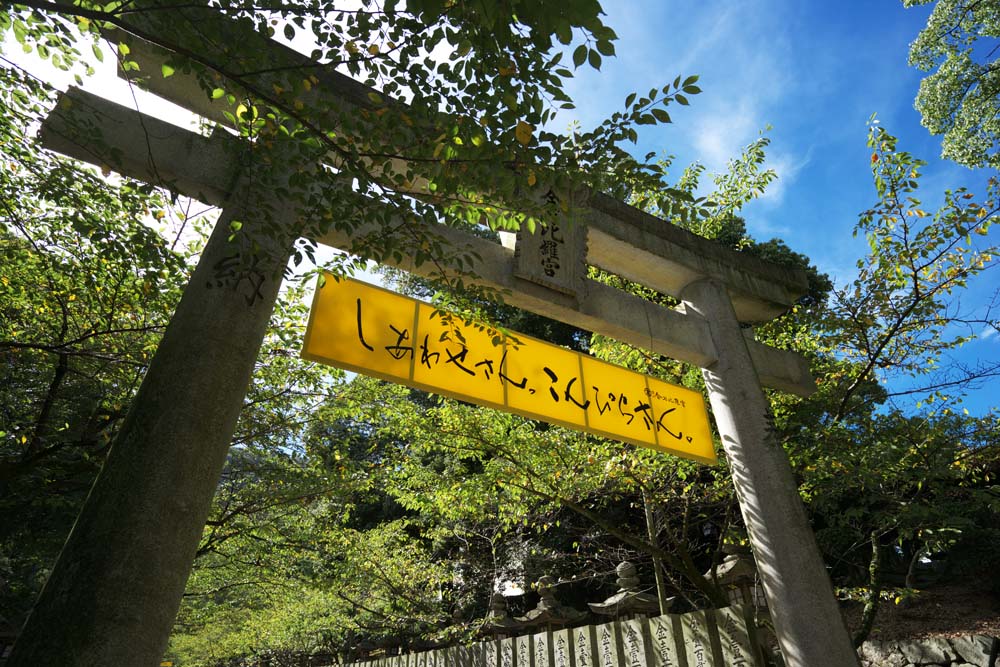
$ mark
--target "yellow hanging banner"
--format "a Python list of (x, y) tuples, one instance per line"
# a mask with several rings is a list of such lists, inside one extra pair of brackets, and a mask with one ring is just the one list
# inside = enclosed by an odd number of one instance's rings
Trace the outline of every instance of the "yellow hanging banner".
[(304, 358), (473, 403), (712, 464), (717, 462), (702, 394), (521, 334), (503, 335), (455, 317), (444, 317), (431, 305), (352, 279), (335, 280), (330, 275), (316, 291), (302, 353)]

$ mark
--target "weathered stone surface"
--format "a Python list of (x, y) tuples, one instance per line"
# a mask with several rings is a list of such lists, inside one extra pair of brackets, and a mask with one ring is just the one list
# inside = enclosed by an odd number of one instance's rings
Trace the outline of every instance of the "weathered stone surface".
[(865, 642), (860, 651), (862, 667), (990, 667), (989, 658), (995, 638), (980, 635), (957, 638), (931, 638), (922, 640), (900, 641), (873, 641)]
[(864, 643), (861, 649), (860, 653), (863, 659), (863, 664), (869, 667), (902, 667), (906, 664), (906, 660), (898, 650), (894, 642), (869, 641)]
[(987, 665), (993, 643), (997, 639), (981, 635), (963, 637), (950, 639), (949, 642), (953, 650), (956, 655), (956, 659), (964, 660), (966, 663), (976, 665)]
[(942, 638), (931, 638), (918, 642), (903, 642), (899, 643), (899, 649), (908, 662), (917, 665), (949, 664), (955, 656), (953, 651), (947, 640)]

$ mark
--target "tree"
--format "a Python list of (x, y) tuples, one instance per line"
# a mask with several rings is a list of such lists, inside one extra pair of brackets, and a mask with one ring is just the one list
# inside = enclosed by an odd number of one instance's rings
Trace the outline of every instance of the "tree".
[[(897, 147), (897, 140), (875, 121), (870, 127), (868, 145), (872, 150), (871, 165), (879, 202), (862, 214), (855, 233), (865, 233), (872, 251), (858, 263), (859, 277), (849, 286), (834, 292), (826, 346), (859, 363), (840, 380), (844, 389), (835, 419), (845, 415), (858, 388), (866, 382), (907, 375), (925, 377), (940, 369), (941, 354), (966, 342), (984, 326), (993, 326), (988, 316), (991, 306), (961, 309), (956, 297), (974, 277), (997, 266), (1000, 248), (989, 242), (988, 233), (1000, 213), (1000, 182), (992, 177), (982, 200), (964, 188), (946, 192), (944, 203), (933, 215), (923, 210), (916, 196), (923, 162)], [(927, 392), (955, 387), (998, 373), (997, 364), (953, 369), (951, 376), (928, 383)]]
[[(922, 123), (932, 134), (943, 135), (942, 156), (970, 167), (1000, 167), (1000, 62), (995, 45), (1000, 35), (1000, 4), (994, 0), (937, 0), (926, 26), (910, 46), (909, 64), (930, 73), (922, 80), (915, 104), (922, 117)], [(932, 0), (903, 0), (906, 7), (927, 4)]]

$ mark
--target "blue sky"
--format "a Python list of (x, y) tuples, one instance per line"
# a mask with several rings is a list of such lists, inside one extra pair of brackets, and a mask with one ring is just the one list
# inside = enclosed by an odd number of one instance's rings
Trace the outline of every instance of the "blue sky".
[[(928, 161), (919, 196), (932, 211), (944, 190), (964, 185), (980, 193), (987, 175), (938, 159), (941, 139), (928, 135), (912, 105), (923, 73), (907, 66), (908, 47), (925, 23), (931, 7), (904, 9), (900, 0), (809, 2), (789, 0), (702, 1), (680, 0), (606, 0), (607, 23), (618, 32), (617, 58), (606, 59), (600, 72), (579, 70), (569, 89), (578, 109), (560, 117), (559, 122), (577, 119), (586, 127), (619, 109), (628, 93), (666, 84), (678, 75), (698, 74), (703, 93), (692, 98), (690, 107), (671, 107), (673, 125), (642, 129), (636, 155), (654, 151), (676, 155), (677, 174), (688, 163), (699, 160), (711, 170), (720, 170), (767, 126), (772, 126), (768, 162), (780, 177), (763, 199), (751, 203), (744, 211), (750, 233), (760, 241), (780, 236), (794, 251), (802, 252), (841, 286), (854, 278), (855, 263), (867, 249), (864, 239), (851, 236), (859, 213), (877, 201), (869, 169), (871, 152), (865, 145), (868, 118), (876, 112), (883, 126), (900, 138), (899, 148)], [(967, 344), (960, 354), (964, 360), (1000, 358), (1000, 343), (995, 336)], [(980, 415), (996, 404), (992, 397), (1000, 382), (968, 395), (964, 406)], [(974, 299), (994, 290), (996, 277), (989, 275), (971, 287)], [(989, 235), (996, 242), (998, 230)]]

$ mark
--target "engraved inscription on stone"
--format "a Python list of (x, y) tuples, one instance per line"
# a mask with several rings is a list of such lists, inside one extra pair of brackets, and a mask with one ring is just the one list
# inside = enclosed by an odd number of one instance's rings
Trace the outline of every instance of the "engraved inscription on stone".
[(652, 637), (654, 667), (678, 667), (680, 663), (677, 653), (677, 638), (674, 632), (672, 617), (665, 615), (649, 619), (650, 627), (650, 633)]
[(535, 667), (553, 667), (549, 664), (548, 651), (548, 638), (546, 633), (541, 633), (534, 636), (534, 645)]
[(554, 657), (555, 667), (572, 667), (571, 663), (570, 642), (570, 634), (568, 630), (554, 632), (553, 637)]
[(574, 642), (575, 662), (576, 667), (594, 667), (595, 662), (593, 654), (591, 639), (592, 628), (588, 627), (582, 627), (571, 630), (570, 634)]
[(613, 622), (599, 626), (597, 630), (598, 635), (599, 667), (617, 667), (617, 639)]
[(622, 622), (621, 627), (623, 644), (625, 653), (626, 667), (647, 667), (645, 647), (643, 639), (641, 622), (637, 620), (628, 620)]
[(499, 642), (500, 663), (500, 667), (513, 667), (514, 665), (515, 644), (513, 639), (504, 639)]
[(539, 284), (582, 299), (583, 280), (586, 275), (586, 230), (582, 224), (569, 222), (561, 213), (554, 216), (550, 222), (539, 225), (532, 234), (523, 228), (517, 232), (515, 276)]
[(518, 667), (530, 667), (532, 654), (530, 643), (530, 636), (520, 636), (515, 639), (516, 647), (517, 663)]
[(715, 667), (711, 650), (707, 621), (704, 611), (697, 611), (682, 615), (684, 638), (684, 644), (689, 667)]
[(741, 609), (737, 607), (728, 607), (717, 610), (717, 618), (724, 663), (736, 667), (748, 667), (753, 664), (747, 628)]
[(482, 645), (485, 658), (485, 667), (498, 667), (497, 646), (495, 642), (484, 642)]

